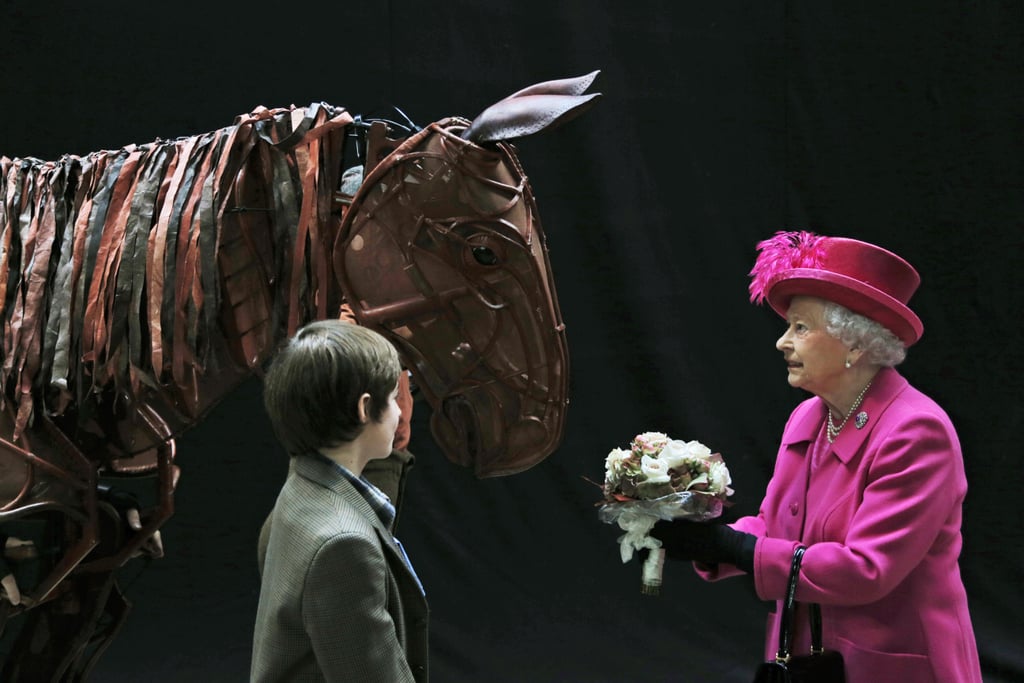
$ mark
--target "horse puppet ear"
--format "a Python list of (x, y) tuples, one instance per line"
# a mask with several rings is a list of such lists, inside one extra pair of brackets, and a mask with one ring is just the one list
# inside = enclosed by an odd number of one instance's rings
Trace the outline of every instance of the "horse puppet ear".
[(584, 76), (542, 82), (523, 89), (492, 105), (479, 114), (462, 134), (462, 138), (475, 143), (492, 142), (524, 137), (565, 122), (583, 113), (594, 104), (601, 93), (584, 94), (600, 72), (594, 71)]

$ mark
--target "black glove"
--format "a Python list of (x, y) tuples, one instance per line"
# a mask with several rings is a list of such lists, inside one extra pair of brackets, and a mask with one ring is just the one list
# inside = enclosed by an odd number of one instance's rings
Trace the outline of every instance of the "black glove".
[(720, 523), (696, 522), (681, 519), (669, 521), (658, 521), (650, 532), (651, 536), (661, 541), (667, 557), (674, 560), (695, 561), (708, 564), (729, 563), (748, 573), (753, 573), (754, 551), (757, 537), (747, 533), (736, 531)]

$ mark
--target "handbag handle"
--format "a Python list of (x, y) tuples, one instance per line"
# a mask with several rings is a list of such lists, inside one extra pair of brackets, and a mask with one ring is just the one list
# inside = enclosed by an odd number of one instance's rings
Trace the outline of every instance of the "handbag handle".
[[(779, 648), (776, 657), (776, 661), (784, 663), (788, 661), (791, 655), (792, 633), (796, 607), (795, 596), (802, 559), (806, 549), (804, 546), (798, 546), (794, 551), (787, 589), (785, 602), (780, 620)], [(822, 621), (820, 607), (816, 602), (809, 605), (811, 630), (811, 654), (818, 654), (823, 651), (822, 636)]]

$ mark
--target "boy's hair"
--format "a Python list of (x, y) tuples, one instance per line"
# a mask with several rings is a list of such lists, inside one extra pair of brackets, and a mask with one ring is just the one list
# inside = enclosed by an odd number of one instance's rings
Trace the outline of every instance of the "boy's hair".
[(369, 417), (378, 422), (397, 383), (401, 368), (396, 350), (382, 335), (355, 324), (336, 320), (325, 320), (309, 324), (300, 329), (277, 354), (269, 369), (264, 382), (264, 404), (276, 435), (290, 455), (299, 455), (354, 440), (363, 429), (358, 413), (358, 398), (365, 393), (370, 394)]

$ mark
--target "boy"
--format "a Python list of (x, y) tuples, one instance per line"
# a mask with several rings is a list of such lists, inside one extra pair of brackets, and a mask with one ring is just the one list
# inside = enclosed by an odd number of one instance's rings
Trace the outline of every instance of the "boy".
[(292, 458), (289, 471), (272, 513), (255, 630), (251, 680), (255, 683), (275, 681), (358, 681), (390, 683), (427, 681), (427, 605), (422, 588), (399, 543), (390, 534), (395, 511), (387, 497), (361, 476), (368, 462), (390, 456), (400, 413), (397, 399), (400, 364), (394, 347), (378, 333), (347, 322), (328, 320), (309, 324), (297, 332), (273, 362), (265, 380), (264, 403), (276, 434)]

